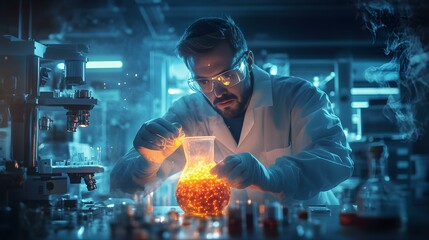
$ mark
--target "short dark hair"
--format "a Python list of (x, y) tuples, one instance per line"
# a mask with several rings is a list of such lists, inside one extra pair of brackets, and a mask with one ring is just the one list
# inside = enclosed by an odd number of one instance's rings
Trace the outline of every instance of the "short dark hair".
[(185, 31), (178, 43), (176, 49), (177, 54), (187, 62), (188, 58), (198, 53), (203, 53), (208, 52), (220, 44), (221, 42), (226, 41), (232, 48), (235, 54), (247, 51), (247, 43), (241, 30), (235, 23), (232, 18), (228, 17), (221, 18), (217, 17), (204, 17), (206, 18), (201, 18), (192, 23)]

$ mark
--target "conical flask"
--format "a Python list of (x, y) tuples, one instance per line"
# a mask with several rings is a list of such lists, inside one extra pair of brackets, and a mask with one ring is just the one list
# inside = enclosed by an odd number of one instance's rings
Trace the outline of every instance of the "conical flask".
[(212, 216), (221, 215), (224, 209), (229, 203), (231, 195), (231, 190), (228, 182), (224, 179), (220, 179), (210, 173), (211, 168), (215, 166), (214, 157), (214, 136), (200, 136), (196, 137), (185, 137), (183, 144), (186, 160), (186, 164), (178, 182), (176, 190), (176, 198), (179, 205), (186, 214), (198, 216)]
[(375, 142), (370, 145), (368, 151), (369, 177), (359, 189), (357, 199), (357, 223), (361, 228), (369, 230), (383, 230), (400, 229), (406, 220), (406, 215), (405, 202), (397, 188), (390, 180), (386, 168), (388, 156), (388, 152), (387, 147), (384, 142)]

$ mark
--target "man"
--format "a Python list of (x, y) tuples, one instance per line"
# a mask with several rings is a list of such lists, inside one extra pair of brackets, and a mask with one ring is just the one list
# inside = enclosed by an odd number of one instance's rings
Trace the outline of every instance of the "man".
[(319, 90), (306, 80), (292, 77), (272, 77), (254, 64), (254, 57), (252, 51), (248, 50), (243, 34), (231, 18), (202, 18), (190, 25), (178, 43), (177, 50), (192, 74), (188, 84), (196, 93), (183, 97), (174, 103), (164, 116), (144, 123), (134, 139), (134, 147), (116, 165), (111, 174), (111, 188), (130, 193), (140, 190), (150, 193), (166, 178), (182, 170), (186, 161), (180, 145), (183, 133), (187, 136), (212, 135), (216, 137), (215, 146), (215, 161), (219, 163), (210, 171), (219, 177), (227, 179), (232, 187), (232, 201), (251, 199), (262, 204), (265, 199), (276, 199), (286, 203), (298, 200), (310, 204), (338, 204), (337, 200), (330, 190), (349, 177), (353, 170), (353, 164), (349, 156), (351, 150), (347, 142), (340, 122), (333, 112), (326, 94)]

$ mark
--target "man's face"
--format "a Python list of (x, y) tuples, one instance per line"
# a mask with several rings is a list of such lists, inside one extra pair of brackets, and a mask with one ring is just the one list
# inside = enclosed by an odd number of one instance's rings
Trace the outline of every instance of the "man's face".
[(252, 92), (252, 85), (250, 79), (249, 67), (253, 62), (253, 56), (251, 52), (245, 54), (244, 58), (240, 58), (244, 55), (235, 56), (233, 51), (229, 45), (226, 42), (221, 44), (208, 53), (200, 54), (189, 58), (187, 63), (191, 72), (193, 77), (198, 78), (209, 78), (217, 75), (231, 69), (237, 62), (243, 60), (247, 70), (246, 78), (234, 86), (227, 88), (216, 81), (214, 83), (212, 92), (204, 94), (216, 111), (225, 118), (233, 118), (242, 114), (246, 111)]

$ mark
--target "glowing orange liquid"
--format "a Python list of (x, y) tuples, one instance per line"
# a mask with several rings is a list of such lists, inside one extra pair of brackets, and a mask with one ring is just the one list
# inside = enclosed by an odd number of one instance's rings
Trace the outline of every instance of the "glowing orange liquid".
[(176, 191), (176, 197), (179, 205), (185, 213), (200, 216), (208, 216), (221, 215), (223, 210), (229, 203), (231, 192), (230, 188), (226, 181), (212, 177), (214, 178), (194, 179), (184, 179), (178, 183)]

